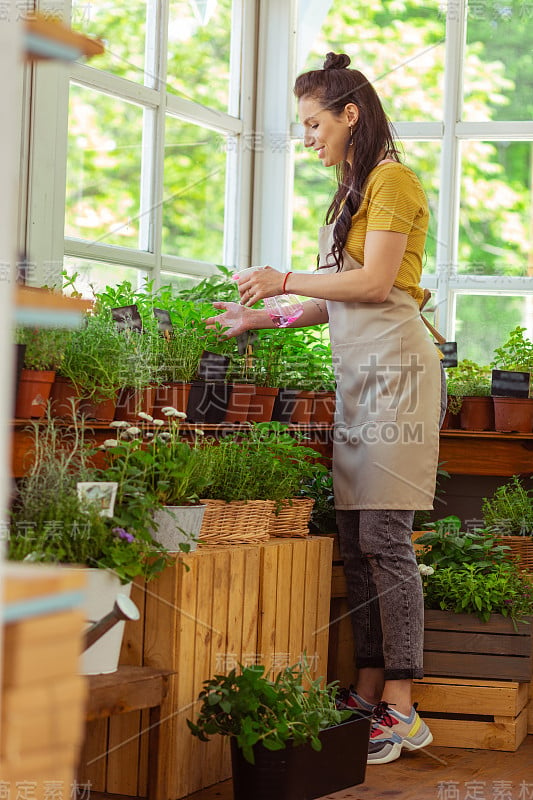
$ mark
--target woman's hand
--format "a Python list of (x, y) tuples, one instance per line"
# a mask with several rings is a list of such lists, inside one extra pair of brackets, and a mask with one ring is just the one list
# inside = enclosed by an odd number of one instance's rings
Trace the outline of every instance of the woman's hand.
[(206, 327), (215, 330), (222, 328), (220, 331), (221, 338), (229, 338), (234, 337), (249, 330), (259, 327), (255, 323), (255, 315), (262, 312), (253, 311), (238, 303), (234, 302), (213, 302), (214, 308), (223, 309), (222, 313), (210, 318), (205, 321)]
[(242, 304), (247, 307), (252, 306), (260, 300), (264, 298), (282, 294), (283, 290), (283, 280), (285, 274), (276, 270), (269, 266), (266, 266), (247, 275), (239, 277), (237, 272), (237, 280)]

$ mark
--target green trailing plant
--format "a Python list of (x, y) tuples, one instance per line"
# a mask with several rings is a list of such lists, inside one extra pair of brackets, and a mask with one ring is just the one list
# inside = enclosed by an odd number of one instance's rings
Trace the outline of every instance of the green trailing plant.
[(33, 424), (33, 460), (25, 476), (20, 482), (11, 512), (8, 559), (45, 563), (65, 563), (108, 569), (114, 572), (124, 584), (139, 576), (147, 580), (156, 576), (166, 566), (168, 559), (165, 549), (149, 538), (138, 535), (134, 528), (122, 528), (115, 517), (107, 518), (101, 516), (96, 505), (78, 495), (77, 482), (97, 480), (97, 473), (91, 462), (92, 449), (88, 446), (85, 425), (74, 417), (68, 429), (58, 427), (56, 421), (48, 417), (44, 425)]
[(265, 673), (265, 667), (260, 665), (234, 669), (227, 675), (217, 675), (205, 681), (199, 697), (201, 705), (196, 721), (186, 720), (191, 733), (202, 741), (209, 741), (209, 737), (216, 734), (235, 737), (237, 745), (248, 762), (254, 763), (253, 746), (260, 743), (270, 750), (281, 750), (290, 742), (298, 745), (309, 741), (314, 750), (321, 750), (320, 732), (349, 718), (353, 712), (337, 710), (335, 700), (337, 682), (325, 685), (322, 678), (313, 680), (308, 667), (305, 663), (287, 667), (270, 679)]
[(530, 583), (511, 562), (500, 562), (486, 568), (470, 562), (460, 567), (452, 566), (422, 569), (425, 607), (429, 609), (437, 609), (459, 613), (475, 614), (483, 621), (488, 621), (493, 613), (509, 617), (516, 622), (533, 614), (533, 588)]
[(526, 488), (520, 477), (515, 475), (510, 481), (496, 489), (491, 497), (482, 499), (482, 512), (485, 525), (489, 531), (498, 536), (514, 535), (533, 536), (533, 494), (531, 488)]

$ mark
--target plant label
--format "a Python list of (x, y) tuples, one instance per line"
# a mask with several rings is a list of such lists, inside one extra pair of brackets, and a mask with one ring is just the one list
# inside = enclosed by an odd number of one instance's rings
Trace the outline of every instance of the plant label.
[(519, 372), (504, 370), (492, 369), (491, 395), (504, 397), (529, 398), (530, 373), (526, 372)]
[(440, 350), (443, 356), (442, 363), (443, 367), (456, 367), (458, 363), (457, 344), (456, 342), (445, 342), (440, 344), (435, 342), (437, 348)]

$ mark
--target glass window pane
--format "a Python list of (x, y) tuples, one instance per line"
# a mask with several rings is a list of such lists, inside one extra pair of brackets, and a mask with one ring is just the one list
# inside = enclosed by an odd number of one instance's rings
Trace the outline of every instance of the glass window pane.
[(201, 127), (168, 116), (166, 126), (164, 174), (163, 233), (163, 252), (171, 255), (222, 264), (223, 253), (226, 171), (226, 137)]
[(111, 2), (111, 0), (82, 0), (72, 4), (72, 27), (85, 35), (98, 37), (104, 41), (106, 53), (91, 60), (89, 65), (138, 82), (144, 83), (146, 20), (148, 3), (155, 6), (155, 0), (130, 0), (126, 3)]
[(533, 268), (533, 254), (531, 242), (531, 223), (533, 210), (531, 196), (530, 174), (533, 142), (488, 142), (470, 141), (461, 143), (462, 172), (461, 183), (459, 245), (459, 270), (464, 273), (526, 276), (533, 273), (528, 270), (528, 262)]
[(442, 119), (445, 18), (440, 0), (423, 0), (419, 3), (388, 3), (384, 1), (369, 3), (365, 0), (335, 0), (329, 2), (299, 3), (298, 72), (321, 67), (327, 51), (346, 52), (352, 59), (351, 67), (356, 68), (365, 74), (374, 85), (390, 118), (401, 121)]
[[(336, 182), (334, 170), (327, 170), (304, 149), (301, 141), (293, 144), (294, 176), (293, 205), (292, 257), (291, 269), (310, 270), (316, 268), (318, 228), (323, 225), (327, 209), (335, 192)], [(427, 273), (435, 273), (436, 254), (437, 210), (441, 146), (439, 142), (428, 142), (406, 141), (402, 145), (402, 160), (418, 175), (426, 192), (430, 209), (430, 222), (426, 244), (423, 270)]]
[(98, 261), (88, 260), (76, 257), (64, 256), (64, 270), (70, 278), (76, 276), (73, 287), (86, 298), (93, 299), (93, 292), (101, 292), (109, 285), (115, 286), (124, 281), (130, 281), (132, 285), (140, 287), (144, 284), (146, 277), (145, 272), (133, 267), (129, 267)]
[(114, 97), (72, 84), (70, 90), (65, 227), (65, 235), (92, 241), (139, 248), (139, 225), (143, 114), (142, 108)]
[(458, 356), (460, 360), (466, 358), (475, 361), (481, 365), (487, 365), (492, 361), (495, 348), (500, 347), (508, 338), (510, 332), (519, 325), (527, 328), (529, 337), (533, 336), (533, 297), (459, 294), (456, 300), (456, 339), (458, 343)]
[(230, 92), (230, 53), (232, 22), (232, 0), (169, 0), (169, 23), (167, 81), (168, 90), (185, 98), (219, 110), (228, 111)]
[(533, 118), (533, 61), (531, 57), (531, 43), (533, 39), (533, 6), (523, 0), (506, 0), (505, 4), (498, 0), (476, 0), (468, 3), (467, 34), (467, 47), (464, 71), (464, 119), (470, 121), (495, 120), (529, 120)]
[(161, 273), (161, 286), (170, 286), (177, 293), (183, 290), (188, 290), (193, 288), (201, 279), (198, 277), (193, 277), (184, 275), (180, 275), (163, 271)]

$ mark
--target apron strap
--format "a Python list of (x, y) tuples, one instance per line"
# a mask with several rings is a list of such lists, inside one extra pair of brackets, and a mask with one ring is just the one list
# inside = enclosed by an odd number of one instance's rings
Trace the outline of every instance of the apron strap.
[[(438, 344), (443, 344), (446, 342), (446, 338), (429, 322), (425, 316), (421, 314), (422, 320), (426, 327), (434, 337)], [(431, 291), (427, 289), (424, 289), (424, 296), (420, 307), (421, 312), (431, 297)]]

